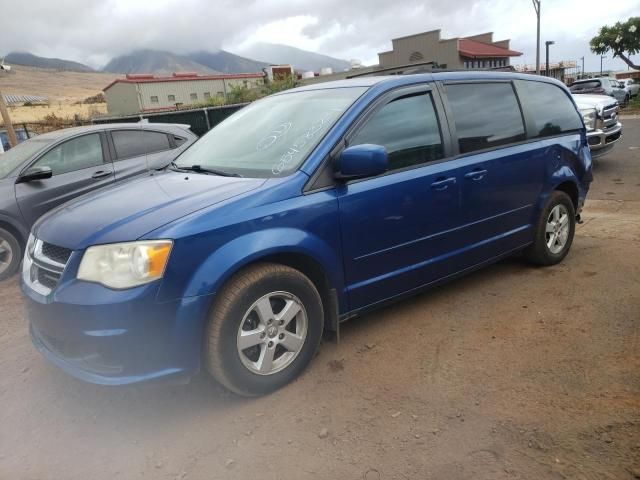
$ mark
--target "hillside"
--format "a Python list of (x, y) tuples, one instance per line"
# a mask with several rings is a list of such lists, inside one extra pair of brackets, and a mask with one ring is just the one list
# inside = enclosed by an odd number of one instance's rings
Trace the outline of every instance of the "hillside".
[(214, 52), (201, 51), (192, 53), (186, 56), (191, 60), (214, 70), (224, 73), (246, 73), (259, 72), (265, 67), (269, 66), (270, 63), (256, 61), (222, 50)]
[(63, 71), (80, 72), (93, 72), (94, 70), (90, 67), (81, 63), (73, 61), (56, 58), (49, 58), (37, 56), (27, 52), (13, 52), (6, 55), (5, 58), (6, 63), (12, 65), (18, 65), (41, 68), (54, 69)]
[(143, 50), (137, 50), (129, 54), (116, 57), (111, 60), (103, 69), (104, 72), (119, 73), (153, 73), (159, 75), (170, 75), (174, 72), (185, 71), (196, 72), (202, 74), (209, 74), (216, 73), (216, 70), (209, 68), (186, 57), (165, 51), (145, 49)]
[(265, 43), (256, 43), (239, 52), (240, 54), (260, 61), (269, 62), (273, 62), (279, 64), (291, 64), (297, 71), (313, 71), (318, 72), (321, 68), (326, 67), (332, 68), (334, 72), (338, 72), (350, 69), (350, 63), (347, 61), (285, 45)]
[(85, 73), (81, 72), (60, 71), (51, 69), (46, 69), (12, 65), (11, 74), (2, 76), (1, 84), (3, 94), (18, 94), (44, 96), (48, 97), (51, 104), (75, 102), (97, 94), (113, 80), (123, 76), (111, 73), (89, 72)]

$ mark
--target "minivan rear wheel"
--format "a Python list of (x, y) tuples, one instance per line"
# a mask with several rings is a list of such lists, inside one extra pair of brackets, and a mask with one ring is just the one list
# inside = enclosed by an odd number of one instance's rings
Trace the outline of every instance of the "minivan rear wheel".
[(572, 243), (575, 231), (575, 210), (572, 200), (564, 191), (553, 191), (543, 209), (536, 225), (534, 243), (525, 250), (525, 256), (532, 262), (539, 265), (553, 265), (559, 263), (567, 255)]
[(0, 228), (0, 281), (10, 277), (12, 275), (17, 271), (22, 257), (22, 250), (18, 241), (12, 233), (4, 229)]
[(224, 286), (211, 310), (206, 332), (204, 361), (206, 369), (220, 383), (231, 391), (244, 396), (256, 396), (271, 392), (290, 382), (302, 372), (311, 360), (319, 345), (322, 335), (324, 314), (320, 295), (312, 282), (300, 272), (284, 265), (263, 263), (249, 268), (237, 274)]

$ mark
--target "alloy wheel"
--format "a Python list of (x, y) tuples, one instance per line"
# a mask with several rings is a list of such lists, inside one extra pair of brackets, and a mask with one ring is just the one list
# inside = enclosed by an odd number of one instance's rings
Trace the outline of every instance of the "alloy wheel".
[(279, 291), (266, 294), (252, 304), (245, 314), (240, 324), (237, 336), (237, 350), (242, 364), (253, 373), (261, 375), (271, 375), (284, 369), (292, 363), (301, 351), (306, 339), (308, 327), (308, 317), (302, 302), (295, 296), (287, 292)]
[(561, 204), (557, 204), (551, 211), (547, 220), (546, 227), (546, 243), (547, 247), (552, 254), (559, 254), (566, 246), (569, 236), (570, 229), (569, 214), (567, 208)]
[(4, 273), (8, 269), (12, 262), (14, 254), (11, 246), (7, 240), (3, 238), (0, 238), (0, 274)]

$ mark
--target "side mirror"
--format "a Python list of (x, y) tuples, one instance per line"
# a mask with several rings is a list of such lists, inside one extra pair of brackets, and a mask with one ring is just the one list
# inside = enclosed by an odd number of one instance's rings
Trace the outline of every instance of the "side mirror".
[(335, 166), (335, 177), (339, 179), (348, 179), (375, 176), (388, 171), (388, 154), (383, 146), (372, 144), (363, 144), (350, 147), (343, 150)]
[(40, 180), (47, 179), (52, 177), (52, 171), (50, 167), (46, 166), (42, 167), (33, 167), (27, 170), (18, 177), (16, 183), (24, 183), (36, 180)]

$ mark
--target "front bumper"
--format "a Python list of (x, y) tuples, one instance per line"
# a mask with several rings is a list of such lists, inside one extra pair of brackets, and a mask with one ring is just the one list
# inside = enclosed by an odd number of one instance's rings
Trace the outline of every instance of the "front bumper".
[(187, 382), (200, 368), (202, 333), (210, 300), (210, 296), (194, 297), (167, 302), (158, 302), (156, 298), (158, 284), (151, 284), (124, 291), (114, 291), (98, 285), (74, 280), (61, 285), (48, 296), (42, 295), (23, 282), (22, 289), (25, 294), (32, 342), (45, 358), (72, 376), (88, 382), (105, 385), (124, 385), (159, 381), (182, 383)]
[(622, 124), (618, 121), (616, 125), (605, 130), (601, 129), (597, 129), (587, 133), (587, 139), (589, 147), (591, 151), (592, 157), (597, 157), (609, 152), (614, 147), (615, 143), (619, 141), (622, 136)]

